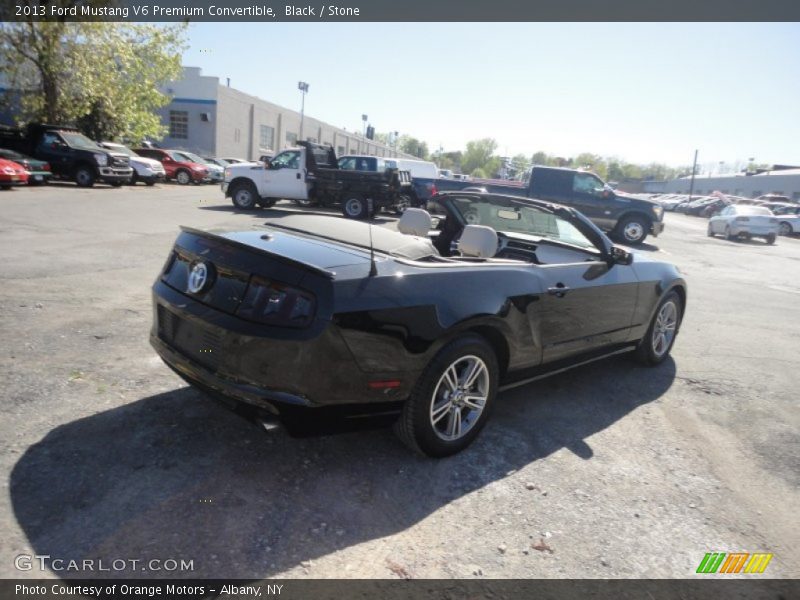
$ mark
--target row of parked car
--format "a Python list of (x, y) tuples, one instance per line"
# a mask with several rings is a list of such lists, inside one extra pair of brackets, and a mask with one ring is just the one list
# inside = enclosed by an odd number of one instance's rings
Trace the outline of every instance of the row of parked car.
[(226, 166), (244, 159), (203, 157), (185, 150), (146, 147), (133, 149), (120, 143), (91, 140), (74, 128), (59, 126), (33, 124), (24, 129), (0, 127), (0, 187), (7, 188), (16, 185), (47, 183), (52, 178), (71, 180), (83, 187), (90, 187), (99, 181), (115, 186), (140, 183), (153, 186), (158, 181), (173, 180), (180, 184), (203, 183), (220, 183)]
[(672, 194), (656, 195), (651, 198), (660, 203), (665, 211), (673, 211), (695, 216), (709, 218), (708, 235), (713, 236), (720, 234), (729, 239), (764, 237), (768, 243), (773, 243), (778, 235), (792, 235), (800, 232), (800, 203), (792, 201), (788, 197), (771, 194), (763, 195), (756, 198), (746, 198), (715, 192), (709, 196), (693, 197), (682, 194)]

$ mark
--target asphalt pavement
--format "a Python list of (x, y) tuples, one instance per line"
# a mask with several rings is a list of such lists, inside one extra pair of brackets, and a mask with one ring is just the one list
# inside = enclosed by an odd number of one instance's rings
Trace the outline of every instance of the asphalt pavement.
[[(625, 357), (617, 357), (504, 393), (485, 431), (468, 451), (438, 462), (414, 456), (386, 429), (297, 439), (281, 431), (266, 434), (190, 388), (161, 363), (148, 343), (151, 314), (150, 288), (182, 224), (207, 229), (252, 229), (285, 210), (300, 210), (286, 201), (267, 211), (237, 213), (216, 186), (171, 186), (78, 189), (69, 183), (0, 192), (0, 385), (4, 415), (1, 422), (0, 577), (333, 577), (374, 578), (693, 577), (706, 552), (769, 552), (775, 555), (763, 577), (800, 577), (800, 531), (795, 511), (800, 504), (800, 414), (797, 401), (800, 384), (800, 239), (780, 238), (776, 245), (707, 238), (704, 219), (668, 213), (665, 234), (647, 242), (641, 251), (676, 264), (689, 282), (688, 310), (671, 358), (655, 370), (638, 367)], [(108, 571), (69, 570), (69, 561), (87, 559), (125, 566)], [(19, 570), (18, 556), (50, 555), (47, 569)]]

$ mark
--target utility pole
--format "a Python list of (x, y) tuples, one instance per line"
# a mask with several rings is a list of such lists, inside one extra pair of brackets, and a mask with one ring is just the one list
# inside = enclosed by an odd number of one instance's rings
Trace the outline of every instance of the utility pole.
[(698, 150), (695, 150), (694, 159), (691, 178), (690, 184), (689, 197), (689, 201), (691, 201), (693, 192), (695, 177), (696, 168), (697, 164)]
[(309, 87), (308, 83), (301, 81), (298, 84), (298, 88), (301, 92), (302, 97), (301, 104), (301, 119), (299, 135), (299, 138), (302, 142), (303, 138), (304, 112), (304, 101), (305, 95), (308, 91)]

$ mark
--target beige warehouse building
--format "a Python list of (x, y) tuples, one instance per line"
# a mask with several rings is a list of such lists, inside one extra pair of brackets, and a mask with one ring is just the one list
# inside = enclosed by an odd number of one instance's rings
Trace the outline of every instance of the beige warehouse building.
[[(254, 160), (264, 154), (272, 154), (297, 142), (300, 131), (300, 113), (221, 84), (219, 77), (205, 76), (198, 67), (184, 67), (182, 79), (166, 84), (163, 91), (172, 97), (172, 101), (159, 112), (170, 133), (158, 143), (164, 147), (186, 149), (205, 156), (239, 157)], [(409, 156), (386, 145), (364, 138), (360, 133), (350, 132), (306, 115), (303, 124), (303, 136), (306, 140), (331, 145), (338, 155), (351, 154), (365, 154), (379, 156)]]

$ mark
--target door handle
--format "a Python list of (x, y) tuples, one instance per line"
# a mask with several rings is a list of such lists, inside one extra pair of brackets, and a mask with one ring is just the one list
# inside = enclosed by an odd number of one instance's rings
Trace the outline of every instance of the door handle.
[(570, 288), (565, 286), (563, 283), (559, 283), (552, 287), (547, 288), (548, 294), (556, 296), (558, 298), (563, 298), (570, 290)]
[(296, 179), (299, 179), (297, 180), (301, 179), (301, 174), (299, 173), (296, 174)]

